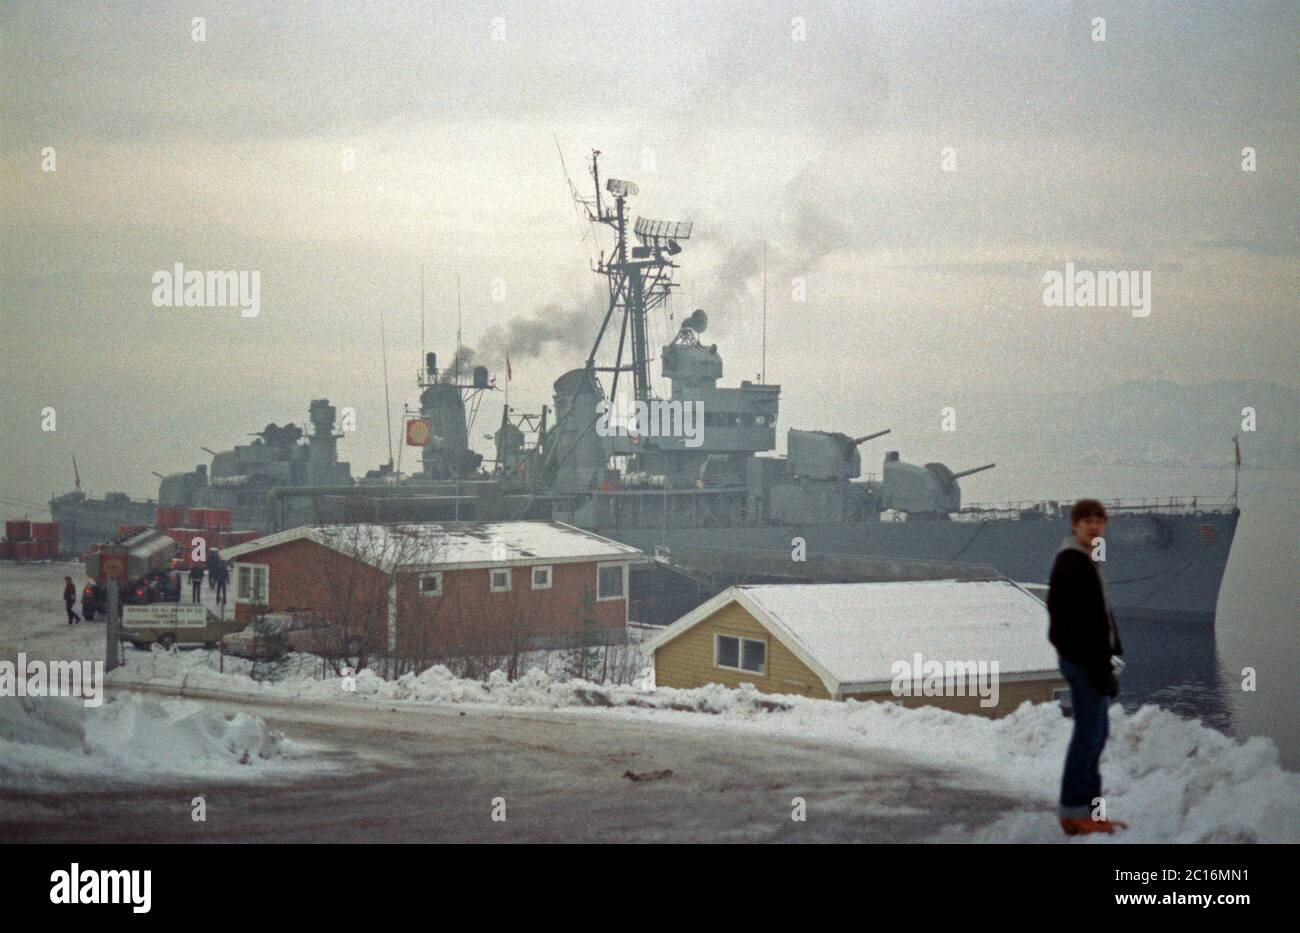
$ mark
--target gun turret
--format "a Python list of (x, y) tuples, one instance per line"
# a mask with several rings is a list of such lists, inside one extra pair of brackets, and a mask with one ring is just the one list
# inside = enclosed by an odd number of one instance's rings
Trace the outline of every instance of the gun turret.
[(880, 431), (876, 432), (856, 438), (851, 439), (853, 447), (858, 446), (865, 442), (882, 436), (891, 433), (891, 429), (885, 429)]
[(959, 472), (953, 474), (953, 479), (958, 479), (994, 468), (997, 465), (994, 463), (990, 463), (985, 465), (984, 465)]

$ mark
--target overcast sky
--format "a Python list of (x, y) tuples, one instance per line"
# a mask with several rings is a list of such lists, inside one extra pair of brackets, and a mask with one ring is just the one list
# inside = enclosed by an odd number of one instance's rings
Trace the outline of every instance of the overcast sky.
[[(955, 463), (1004, 459), (1035, 402), (1049, 392), (1102, 390), (1133, 379), (1270, 381), (1296, 387), (1298, 18), (1297, 3), (552, 3), (6, 4), (0, 11), (0, 308), (3, 338), (0, 488), (8, 509), (70, 489), (73, 452), (88, 490), (156, 494), (154, 471), (187, 469), (270, 422), (303, 421), (313, 397), (357, 409), (357, 431), (340, 446), (357, 476), (386, 459), (379, 317), (384, 314), (394, 404), (417, 401), (419, 265), (426, 264), (428, 347), (451, 358), (459, 273), (467, 345), (518, 318), (560, 322), (568, 340), (512, 353), (511, 403), (528, 410), (550, 402), (550, 383), (583, 360), (603, 307), (588, 265), (599, 247), (573, 211), (557, 148), (579, 188), (591, 190), (584, 161), (599, 147), (605, 174), (638, 181), (637, 215), (695, 222), (673, 313), (707, 308), (731, 385), (761, 370), (761, 264), (768, 259), (768, 380), (783, 384), (782, 428), (818, 427), (858, 434), (889, 425), (906, 457)], [(1043, 306), (1041, 275), (1068, 262), (1085, 269), (1151, 271), (1152, 312)], [(154, 308), (152, 276), (179, 261), (188, 268), (260, 271), (261, 310)], [(500, 395), (483, 404), (478, 437), (500, 419)], [(957, 435), (939, 433), (942, 406), (958, 409)], [(56, 408), (57, 431), (40, 431), (44, 407)], [(193, 16), (205, 17), (206, 41), (193, 41)], [(1255, 149), (1257, 171), (1242, 171), (1243, 148)], [(659, 320), (651, 334), (666, 340), (677, 324)], [(956, 171), (942, 171), (943, 149), (955, 149)], [(41, 171), (45, 147), (54, 148), (55, 171)], [(1094, 17), (1105, 18), (1105, 42), (1094, 41)]]

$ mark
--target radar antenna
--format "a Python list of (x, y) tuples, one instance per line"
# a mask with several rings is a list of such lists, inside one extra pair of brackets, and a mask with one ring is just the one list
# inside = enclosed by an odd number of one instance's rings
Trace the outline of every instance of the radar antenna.
[[(607, 279), (609, 293), (608, 305), (587, 361), (588, 369), (598, 372), (613, 372), (610, 398), (616, 394), (620, 373), (631, 373), (636, 401), (649, 401), (651, 397), (646, 316), (649, 311), (664, 305), (676, 284), (672, 277), (677, 265), (672, 258), (681, 252), (681, 243), (691, 236), (692, 223), (636, 219), (632, 231), (639, 245), (629, 245), (627, 199), (640, 192), (635, 182), (614, 178), (605, 179), (604, 191), (614, 198), (612, 208), (603, 197), (598, 159), (600, 150), (592, 150), (591, 172), (595, 186), (595, 199), (582, 198), (574, 191), (576, 203), (585, 210), (589, 221), (606, 225), (616, 232), (616, 242), (608, 258), (602, 250), (593, 271)], [(596, 366), (596, 357), (614, 315), (620, 316), (619, 337), (614, 366)], [(630, 361), (624, 362), (630, 329)]]

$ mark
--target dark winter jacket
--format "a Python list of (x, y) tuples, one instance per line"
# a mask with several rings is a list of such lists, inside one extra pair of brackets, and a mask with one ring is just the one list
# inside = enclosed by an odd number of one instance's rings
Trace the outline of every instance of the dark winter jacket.
[(70, 603), (76, 601), (77, 591), (75, 585), (70, 581), (66, 581), (63, 594), (64, 601)]
[(203, 566), (196, 564), (191, 569), (189, 572), (189, 578), (192, 583), (198, 583), (203, 580), (204, 572)]
[(1067, 545), (1057, 554), (1051, 571), (1047, 603), (1050, 621), (1049, 640), (1062, 658), (1083, 668), (1090, 683), (1100, 691), (1112, 697), (1118, 693), (1118, 683), (1112, 672), (1110, 656), (1123, 654), (1118, 631), (1108, 607), (1100, 572), (1087, 552), (1077, 547)]

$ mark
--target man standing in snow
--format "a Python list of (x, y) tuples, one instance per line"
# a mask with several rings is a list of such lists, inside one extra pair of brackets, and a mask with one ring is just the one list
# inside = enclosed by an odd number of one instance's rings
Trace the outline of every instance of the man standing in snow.
[(209, 585), (215, 589), (215, 598), (218, 604), (224, 607), (226, 603), (226, 593), (229, 576), (228, 568), (217, 552), (211, 552), (209, 556)]
[(193, 605), (201, 602), (201, 590), (204, 573), (203, 565), (196, 563), (191, 568), (188, 575), (191, 585), (191, 601)]
[(1122, 650), (1114, 617), (1108, 607), (1105, 584), (1093, 554), (1104, 555), (1103, 533), (1107, 522), (1106, 510), (1098, 500), (1080, 499), (1071, 510), (1071, 535), (1065, 539), (1052, 566), (1047, 603), (1050, 618), (1049, 639), (1057, 651), (1061, 670), (1071, 689), (1074, 726), (1064, 765), (1059, 812), (1061, 827), (1067, 835), (1098, 832), (1112, 833), (1126, 824), (1091, 817), (1102, 796), (1099, 762), (1108, 736), (1110, 700), (1118, 694), (1119, 687), (1116, 675)]
[(76, 588), (71, 578), (65, 576), (65, 584), (63, 596), (67, 612), (67, 618), (68, 624), (76, 624), (82, 621), (80, 615), (76, 613), (74, 608), (77, 594)]

